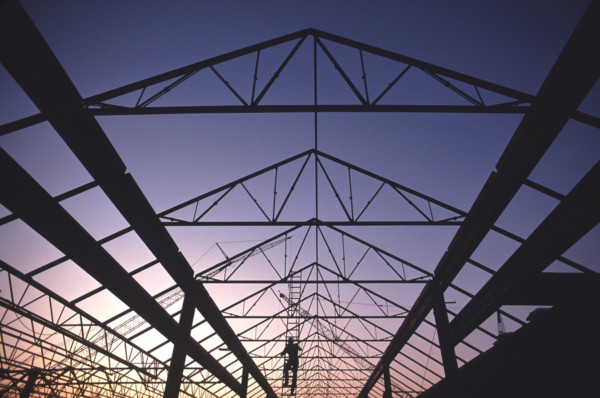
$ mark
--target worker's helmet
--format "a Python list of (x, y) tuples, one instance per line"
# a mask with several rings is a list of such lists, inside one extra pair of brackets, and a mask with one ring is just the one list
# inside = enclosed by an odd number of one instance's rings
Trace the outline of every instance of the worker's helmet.
[(290, 336), (288, 339), (288, 343), (292, 344), (293, 342), (293, 337)]

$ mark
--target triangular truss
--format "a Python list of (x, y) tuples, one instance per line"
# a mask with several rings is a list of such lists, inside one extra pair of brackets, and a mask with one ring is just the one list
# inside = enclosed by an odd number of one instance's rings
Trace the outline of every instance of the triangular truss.
[[(333, 202), (333, 206), (326, 206), (329, 214), (321, 214), (316, 223), (336, 225), (370, 225), (411, 226), (458, 225), (466, 213), (431, 197), (317, 150), (308, 150), (187, 201), (159, 214), (166, 226), (228, 226), (295, 225), (313, 223), (315, 208), (304, 204), (305, 210), (304, 215), (295, 209), (285, 211), (290, 207), (300, 207), (298, 198), (316, 194), (315, 177), (322, 182), (318, 202)], [(241, 221), (237, 215), (242, 212), (249, 219)], [(265, 195), (268, 186), (272, 194)], [(303, 189), (311, 192), (299, 192)], [(315, 176), (314, 167), (318, 170)]]
[[(25, 226), (22, 241), (42, 241), (55, 249), (44, 264), (14, 264), (0, 259), (0, 396), (176, 397), (277, 397), (291, 394), (282, 384), (283, 359), (280, 355), (287, 337), (294, 336), (302, 348), (296, 396), (409, 397), (435, 392), (475, 366), (471, 360), (505, 345), (506, 331), (528, 331), (528, 312), (511, 305), (554, 306), (576, 313), (580, 303), (597, 302), (598, 270), (565, 257), (565, 252), (600, 221), (600, 164), (595, 165), (568, 194), (561, 194), (528, 179), (530, 173), (566, 122), (571, 119), (600, 128), (600, 119), (577, 111), (577, 106), (597, 79), (598, 59), (574, 59), (572, 51), (593, 54), (599, 43), (584, 30), (595, 25), (592, 6), (536, 97), (382, 49), (311, 28), (196, 63), (84, 99), (79, 94), (24, 10), (13, 0), (0, 5), (9, 22), (2, 26), (1, 61), (42, 113), (0, 126), (0, 134), (8, 134), (47, 120), (93, 178), (91, 182), (54, 197), (3, 149), (0, 153), (2, 173), (0, 229)], [(315, 147), (156, 213), (97, 122), (95, 116), (212, 113), (276, 113), (315, 113)], [(428, 195), (319, 150), (317, 114), (321, 112), (391, 112), (516, 113), (526, 115), (470, 210), (461, 210)], [(528, 237), (521, 237), (495, 224), (521, 186), (552, 199), (558, 204)], [(89, 192), (103, 194), (128, 225), (99, 239), (83, 227), (63, 203)], [(255, 235), (269, 238), (227, 242), (214, 238), (214, 245), (193, 264), (175, 237), (182, 228), (204, 231), (249, 229)], [(407, 237), (421, 228), (449, 233), (436, 247), (425, 239), (418, 241), (420, 251), (432, 251), (436, 263), (422, 263), (406, 256), (415, 240)], [(486, 264), (474, 254), (489, 237), (507, 240), (506, 259), (501, 265)], [(143, 261), (117, 261), (114, 244), (142, 246), (147, 254)], [(33, 64), (19, 49), (25, 45), (40, 61)], [(56, 278), (85, 286), (82, 294)], [(48, 89), (38, 86), (40, 79), (48, 82)], [(547, 272), (552, 264), (562, 273)]]

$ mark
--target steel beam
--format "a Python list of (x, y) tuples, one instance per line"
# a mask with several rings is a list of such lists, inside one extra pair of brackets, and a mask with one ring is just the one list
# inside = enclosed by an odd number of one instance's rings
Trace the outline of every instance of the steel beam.
[[(450, 330), (452, 341), (456, 344), (464, 338), (476, 327), (501, 306), (504, 295), (520, 282), (530, 278), (534, 278), (554, 261), (559, 256), (600, 222), (600, 162), (598, 162), (536, 229), (530, 236), (513, 254), (496, 273), (479, 291), (455, 317), (450, 324)], [(593, 276), (585, 276), (589, 279), (598, 279), (597, 275)]]
[(450, 338), (449, 331), (449, 326), (448, 315), (444, 298), (443, 293), (440, 291), (435, 299), (434, 308), (433, 306), (435, 320), (443, 363), (445, 378), (457, 372), (458, 366), (454, 346)]
[(491, 105), (487, 106), (459, 105), (417, 105), (395, 104), (391, 105), (345, 104), (291, 105), (259, 105), (255, 106), (237, 105), (206, 105), (147, 107), (115, 107), (109, 106), (97, 108), (90, 108), (90, 112), (95, 116), (153, 115), (188, 114), (235, 114), (258, 113), (312, 113), (316, 112), (329, 113), (379, 113), (426, 113), (495, 114), (525, 114), (530, 108), (529, 104), (518, 106), (510, 104)]
[(438, 226), (459, 226), (463, 223), (460, 221), (449, 221), (445, 220), (435, 221), (334, 221), (316, 220), (294, 221), (202, 221), (187, 221), (180, 220), (176, 221), (162, 221), (163, 226), (180, 227), (188, 227), (192, 226), (196, 227), (223, 226), (244, 226), (267, 227), (279, 226), (296, 227), (313, 225), (324, 226)]
[(384, 367), (389, 365), (431, 310), (435, 296), (446, 289), (461, 269), (516, 193), (545, 152), (598, 79), (600, 72), (600, 19), (600, 4), (592, 1), (542, 86), (533, 103), (532, 108), (524, 117), (500, 159), (497, 165), (498, 174), (493, 172), (480, 193), (435, 270), (435, 281), (426, 285), (360, 393), (359, 397), (365, 398), (382, 374)]
[[(270, 397), (276, 395), (233, 331), (221, 314), (219, 309), (203, 286), (193, 278), (192, 269), (181, 253), (132, 177), (125, 173), (125, 165), (95, 119), (83, 105), (83, 101), (70, 79), (21, 6), (15, 1), (8, 1), (3, 6), (3, 15), (6, 19), (2, 32), (1, 60), (6, 68), (44, 115), (125, 218), (171, 276), (194, 301), (195, 305), (239, 360), (247, 367), (254, 378)], [(234, 384), (239, 394), (239, 382)]]

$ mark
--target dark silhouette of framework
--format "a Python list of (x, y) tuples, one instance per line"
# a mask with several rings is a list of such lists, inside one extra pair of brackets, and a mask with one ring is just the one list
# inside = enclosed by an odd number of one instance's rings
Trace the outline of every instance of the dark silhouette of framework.
[[(282, 358), (277, 356), (292, 328), (303, 346), (296, 396), (401, 397), (459, 395), (468, 385), (482, 387), (481, 395), (494, 396), (484, 386), (494, 374), (506, 377), (496, 382), (510, 385), (510, 352), (532, 346), (531, 334), (540, 345), (540, 352), (568, 344), (543, 361), (560, 361), (573, 354), (579, 360), (570, 366), (591, 371), (536, 390), (529, 385), (513, 386), (528, 394), (558, 392), (567, 385), (573, 393), (598, 389), (598, 344), (588, 339), (598, 330), (598, 273), (563, 256), (564, 252), (599, 223), (600, 217), (600, 166), (599, 162), (564, 196), (527, 178), (569, 119), (600, 128), (600, 119), (576, 110), (600, 74), (600, 5), (592, 2), (536, 97), (362, 43), (312, 29), (304, 30), (187, 66), (83, 99), (23, 9), (15, 0), (0, 4), (1, 62), (38, 108), (41, 113), (0, 126), (1, 134), (18, 134), (20, 130), (47, 120), (94, 179), (90, 183), (53, 197), (3, 149), (0, 153), (2, 177), (1, 203), (12, 213), (0, 219), (0, 227), (20, 219), (65, 255), (26, 273), (18, 265), (1, 262), (0, 326), (1, 396), (173, 397), (178, 396), (282, 396)], [(314, 113), (315, 147), (156, 214), (95, 118), (116, 115), (277, 113)], [(319, 150), (317, 117), (326, 112), (515, 113), (524, 117), (470, 210), (460, 209)], [(217, 227), (280, 227), (282, 231), (196, 273), (181, 253), (166, 227)], [(433, 271), (362, 239), (355, 229), (384, 226), (458, 228), (453, 240)], [(129, 226), (97, 241), (59, 202), (101, 188)], [(522, 185), (555, 199), (558, 204), (527, 239), (494, 225)], [(312, 46), (314, 102), (307, 104), (264, 104), (270, 90), (302, 46)], [(408, 105), (386, 101), (393, 87), (413, 69), (427, 75), (456, 98), (456, 102)], [(178, 105), (167, 100), (196, 73), (212, 73), (239, 103), (220, 105)], [(37, 276), (50, 273), (70, 259), (102, 285), (70, 301), (37, 280)], [(135, 232), (156, 259), (129, 272), (101, 246)], [(490, 231), (515, 242), (519, 247), (497, 271), (470, 258)], [(356, 101), (352, 104), (322, 104), (318, 97), (318, 71), (325, 61), (335, 68)], [(255, 55), (251, 96), (245, 97), (218, 69), (229, 61)], [(366, 55), (392, 61), (398, 75), (377, 93), (368, 85)], [(108, 290), (129, 308), (102, 322), (79, 304), (98, 297)], [(153, 296), (133, 277), (153, 267), (162, 267), (176, 283)], [(257, 84), (261, 53), (284, 44), (291, 49), (260, 89)], [(331, 48), (340, 45), (359, 54), (363, 86), (356, 85)], [(474, 294), (454, 281), (456, 276), (467, 265), (489, 275), (486, 283)], [(307, 218), (292, 218), (290, 209), (300, 188), (311, 187), (314, 206)], [(225, 287), (248, 292), (226, 306), (218, 306), (208, 291)], [(503, 306), (514, 305), (554, 306), (529, 322)], [(494, 314), (517, 325), (515, 334), (497, 334), (482, 323)], [(247, 206), (249, 218), (242, 221), (225, 217), (231, 196), (237, 207)], [(379, 217), (372, 211), (384, 197), (403, 211)], [(445, 306), (449, 290), (465, 298), (467, 304), (457, 312)], [(319, 205), (326, 195), (338, 208), (331, 219)], [(572, 270), (562, 274), (542, 272), (555, 260)], [(535, 382), (549, 379), (552, 369), (535, 374), (520, 370)], [(542, 328), (558, 325), (556, 335), (546, 338)], [(398, 296), (399, 290), (410, 292), (409, 305)], [(259, 195), (268, 179), (273, 194)], [(172, 351), (167, 360), (157, 353), (166, 346)], [(154, 347), (142, 341), (154, 333)], [(543, 359), (537, 351), (531, 357), (535, 364)], [(487, 344), (467, 336), (485, 336)], [(485, 371), (506, 362), (505, 369)]]

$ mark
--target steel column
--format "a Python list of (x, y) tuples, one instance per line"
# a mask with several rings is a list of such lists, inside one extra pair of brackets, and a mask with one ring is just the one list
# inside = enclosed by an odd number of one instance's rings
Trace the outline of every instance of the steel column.
[(245, 398), (247, 397), (248, 389), (248, 371), (247, 367), (244, 366), (242, 370), (242, 380), (241, 385), (242, 383), (242, 393), (239, 398)]
[(30, 395), (33, 390), (33, 388), (37, 379), (41, 372), (41, 370), (36, 368), (33, 368), (29, 370), (26, 384), (21, 392), (20, 397), (21, 398), (29, 398)]
[(191, 299), (185, 296), (183, 302), (179, 325), (179, 332), (181, 337), (173, 342), (174, 347), (165, 388), (164, 398), (177, 398), (179, 394), (181, 381), (185, 364), (186, 352), (186, 339), (188, 339), (190, 335), (193, 323), (194, 312), (195, 308)]
[(384, 391), (383, 398), (392, 398), (392, 387), (391, 383), (390, 370), (389, 366), (384, 367)]
[(444, 368), (445, 378), (455, 373), (458, 368), (454, 345), (450, 339), (448, 315), (446, 307), (443, 292), (438, 291), (433, 308), (435, 320)]

